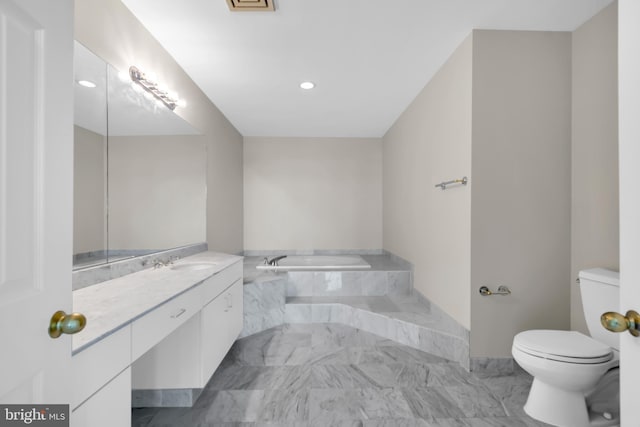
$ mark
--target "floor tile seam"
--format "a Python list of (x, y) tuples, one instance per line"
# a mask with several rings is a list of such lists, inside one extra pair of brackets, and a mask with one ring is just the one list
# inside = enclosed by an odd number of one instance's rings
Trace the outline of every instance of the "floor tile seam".
[(498, 401), (502, 402), (502, 399), (494, 393), (489, 390), (481, 384), (468, 384), (446, 385), (429, 385), (423, 386), (401, 387), (403, 388), (418, 391), (446, 390), (467, 389), (479, 389), (478, 392), (486, 392), (487, 395), (493, 398)]

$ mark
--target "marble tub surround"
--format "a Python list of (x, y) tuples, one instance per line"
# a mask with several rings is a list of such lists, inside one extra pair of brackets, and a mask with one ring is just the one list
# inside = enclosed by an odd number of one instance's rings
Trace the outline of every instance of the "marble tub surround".
[(208, 247), (206, 243), (197, 243), (199, 244), (190, 245), (158, 252), (128, 258), (117, 261), (94, 266), (73, 271), (72, 276), (72, 290), (76, 290), (115, 279), (130, 274), (150, 268), (154, 259), (163, 262), (168, 262), (176, 257), (183, 258), (199, 253), (207, 251)]
[(116, 331), (157, 307), (173, 299), (201, 283), (208, 278), (235, 263), (242, 261), (242, 257), (214, 252), (202, 252), (177, 261), (175, 265), (194, 263), (207, 263), (212, 267), (199, 270), (175, 269), (168, 266), (156, 269), (150, 268), (80, 289), (73, 292), (73, 310), (84, 314), (87, 318), (87, 324), (84, 330), (72, 336), (72, 349), (75, 354)]
[(245, 276), (245, 281), (243, 289), (244, 306), (243, 317), (243, 329), (239, 337), (248, 336), (271, 328), (283, 324), (285, 320), (286, 288), (286, 278), (282, 275), (269, 274), (255, 278), (251, 281), (247, 282)]
[(397, 295), (409, 295), (412, 291), (410, 271), (367, 270), (368, 271), (289, 271), (287, 279), (287, 296), (374, 296)]
[[(250, 283), (264, 277), (276, 276), (283, 277), (287, 280), (287, 296), (357, 296), (366, 295), (373, 296), (396, 295), (406, 295), (411, 293), (412, 287), (412, 275), (407, 265), (393, 259), (387, 255), (374, 255), (358, 254), (371, 265), (371, 269), (363, 270), (319, 271), (307, 270), (301, 271), (277, 272), (266, 270), (258, 270), (254, 267), (262, 264), (264, 257), (260, 256), (249, 256), (245, 257), (244, 271), (245, 283)], [(275, 256), (280, 256), (276, 254), (269, 254)]]
[(413, 263), (393, 253), (386, 250), (383, 250), (383, 255), (387, 256), (394, 264), (399, 266), (407, 270), (414, 271), (414, 268)]
[(244, 257), (244, 329), (240, 336), (247, 336), (284, 323), (286, 297), (294, 296), (333, 295), (351, 296), (374, 295), (383, 296), (388, 294), (407, 295), (411, 294), (411, 271), (405, 270), (406, 266), (389, 258), (385, 255), (361, 255), (372, 267), (366, 271), (319, 272), (315, 271), (280, 271), (258, 270), (254, 267), (263, 263), (263, 256)]
[(254, 251), (245, 251), (244, 255), (245, 259), (245, 268), (250, 268), (263, 263), (264, 256), (268, 258), (285, 255), (359, 255), (371, 265), (370, 271), (411, 271), (411, 264), (397, 257), (375, 251), (377, 253), (368, 253), (361, 251), (309, 251), (309, 253), (303, 253), (306, 251), (274, 251), (261, 253), (256, 255)]
[(132, 410), (132, 427), (186, 426), (303, 427), (491, 427), (542, 427), (546, 425), (529, 418), (522, 410), (532, 379), (525, 373), (486, 378), (469, 373), (455, 363), (361, 330), (338, 324), (299, 324), (280, 326), (236, 341), (193, 408), (146, 408)]
[(468, 371), (469, 367), (469, 332), (439, 310), (432, 310), (432, 306), (425, 304), (411, 296), (362, 296), (358, 297), (288, 297), (285, 314), (285, 323), (293, 324), (302, 323), (337, 323), (350, 326), (429, 353), (458, 363)]
[(252, 283), (268, 282), (274, 278), (282, 278), (286, 280), (287, 272), (283, 271), (279, 271), (259, 270), (255, 267), (263, 263), (263, 257), (249, 257), (245, 256), (243, 263), (243, 279), (245, 284)]
[(361, 255), (372, 267), (366, 271), (299, 271), (279, 272), (256, 270), (255, 266), (263, 262), (263, 257), (246, 257), (244, 265), (245, 283), (244, 296), (245, 300), (244, 327), (242, 338), (280, 324), (319, 323), (337, 323), (354, 327), (439, 356), (459, 363), (464, 369), (469, 369), (469, 331), (412, 288), (410, 265), (404, 260), (386, 255)]

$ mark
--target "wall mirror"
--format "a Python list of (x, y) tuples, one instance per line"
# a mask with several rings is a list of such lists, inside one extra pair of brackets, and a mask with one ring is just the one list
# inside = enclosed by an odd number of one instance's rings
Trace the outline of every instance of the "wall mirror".
[(74, 123), (74, 269), (78, 269), (205, 241), (206, 237), (206, 148), (203, 136), (188, 123), (133, 83), (126, 72), (121, 73), (76, 41), (74, 51), (74, 94), (75, 100)]

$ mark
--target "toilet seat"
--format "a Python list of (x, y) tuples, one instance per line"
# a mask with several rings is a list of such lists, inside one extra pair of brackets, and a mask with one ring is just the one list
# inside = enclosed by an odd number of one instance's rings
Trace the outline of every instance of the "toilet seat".
[(610, 347), (576, 331), (538, 330), (531, 330), (517, 334), (514, 338), (513, 346), (518, 350), (536, 357), (552, 360), (565, 363), (580, 364), (596, 364), (605, 363), (613, 359), (613, 352)]

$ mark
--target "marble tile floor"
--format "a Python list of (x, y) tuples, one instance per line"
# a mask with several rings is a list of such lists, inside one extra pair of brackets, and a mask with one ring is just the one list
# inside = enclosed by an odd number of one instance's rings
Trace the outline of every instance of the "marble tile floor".
[(547, 426), (528, 417), (522, 410), (532, 379), (522, 371), (510, 376), (482, 377), (467, 372), (456, 363), (363, 331), (339, 324), (285, 324), (239, 340), (234, 345), (193, 408), (144, 408), (132, 410), (132, 427), (190, 426), (223, 427), (455, 427), (532, 427)]

